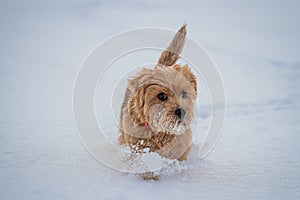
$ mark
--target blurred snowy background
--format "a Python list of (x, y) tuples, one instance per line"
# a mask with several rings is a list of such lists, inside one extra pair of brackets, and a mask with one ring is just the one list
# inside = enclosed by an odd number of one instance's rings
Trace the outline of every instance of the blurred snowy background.
[[(1, 0), (0, 5), (0, 56), (1, 60), (0, 69), (0, 199), (154, 199), (300, 199), (300, 119), (299, 115), (300, 87), (300, 26), (299, 1), (173, 1), (169, 0), (163, 1), (95, 1), (72, 0), (56, 1), (21, 1)], [(73, 83), (81, 63), (95, 46), (109, 37), (125, 30), (140, 27), (151, 26), (178, 29), (184, 21), (188, 23), (188, 35), (203, 45), (216, 63), (223, 77), (227, 95), (227, 115), (225, 127), (220, 140), (214, 151), (207, 159), (200, 161), (195, 159), (186, 163), (187, 169), (173, 176), (164, 176), (159, 182), (144, 182), (134, 176), (117, 172), (101, 165), (85, 151), (77, 136), (72, 116), (72, 97)]]

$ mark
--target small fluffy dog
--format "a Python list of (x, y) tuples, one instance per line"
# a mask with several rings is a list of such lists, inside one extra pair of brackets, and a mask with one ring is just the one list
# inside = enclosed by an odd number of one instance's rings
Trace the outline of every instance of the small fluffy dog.
[(186, 160), (189, 152), (192, 138), (192, 132), (190, 126), (193, 116), (194, 104), (197, 94), (197, 84), (195, 76), (187, 65), (182, 66), (176, 63), (183, 48), (186, 36), (186, 25), (184, 24), (178, 31), (167, 48), (161, 55), (156, 66), (152, 69), (143, 69), (128, 81), (128, 85), (121, 110), (119, 143), (123, 145), (128, 145), (133, 153), (143, 153), (146, 148), (150, 152), (155, 152), (164, 157), (170, 159), (176, 159), (180, 161)]

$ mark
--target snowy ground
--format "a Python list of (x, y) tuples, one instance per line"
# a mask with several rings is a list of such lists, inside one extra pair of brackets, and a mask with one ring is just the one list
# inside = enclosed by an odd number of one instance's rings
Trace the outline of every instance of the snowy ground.
[[(143, 3), (134, 1), (113, 3), (91, 1), (85, 2), (79, 1), (43, 3), (39, 1), (24, 2), (0, 1), (1, 16), (0, 21), (1, 29), (0, 50), (1, 54), (0, 77), (0, 199), (142, 199), (230, 199), (300, 199), (300, 146), (299, 124), (300, 78), (299, 41), (300, 29), (297, 25), (300, 18), (298, 11), (299, 3), (291, 1), (277, 2), (273, 1), (262, 5), (260, 1), (245, 4), (222, 2), (217, 4), (207, 3), (189, 3), (174, 5), (167, 1), (147, 1)], [(73, 83), (80, 65), (91, 49), (108, 37), (121, 31), (144, 26), (156, 26), (176, 29), (186, 20), (189, 24), (189, 36), (202, 43), (219, 67), (223, 77), (228, 99), (226, 124), (220, 140), (213, 153), (206, 160), (198, 160), (195, 149), (181, 172), (167, 173), (158, 181), (145, 182), (130, 174), (124, 174), (103, 166), (87, 153), (79, 141), (74, 126), (71, 103)], [(204, 115), (203, 120), (209, 117)]]

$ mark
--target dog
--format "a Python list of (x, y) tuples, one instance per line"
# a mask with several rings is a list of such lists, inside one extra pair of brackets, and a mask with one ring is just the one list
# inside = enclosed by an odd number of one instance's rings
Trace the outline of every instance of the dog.
[(156, 152), (161, 156), (170, 159), (182, 161), (186, 160), (191, 149), (192, 133), (190, 125), (193, 118), (194, 104), (197, 94), (197, 82), (196, 77), (192, 72), (188, 65), (181, 65), (176, 63), (183, 48), (186, 38), (186, 24), (184, 24), (177, 32), (167, 48), (161, 54), (155, 67), (151, 69), (143, 69), (130, 79), (129, 79), (121, 110), (119, 131), (120, 133), (118, 138), (119, 144), (129, 146), (133, 153), (143, 153), (146, 148), (150, 152)]

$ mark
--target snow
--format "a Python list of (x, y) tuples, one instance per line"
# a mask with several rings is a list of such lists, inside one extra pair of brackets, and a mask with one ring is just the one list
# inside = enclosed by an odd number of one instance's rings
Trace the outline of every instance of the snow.
[[(169, 1), (147, 1), (143, 3), (135, 1), (113, 3), (90, 1), (75, 1), (43, 2), (34, 0), (25, 2), (9, 1), (0, 1), (1, 46), (0, 87), (0, 199), (91, 199), (180, 199), (300, 199), (300, 161), (299, 108), (300, 94), (299, 26), (294, 25), (299, 21), (299, 3), (292, 1), (278, 2), (262, 5), (260, 1), (237, 3), (186, 2), (181, 5), (173, 4)], [(226, 122), (221, 138), (211, 155), (204, 160), (198, 160), (198, 146), (194, 145), (189, 160), (184, 163), (174, 163), (163, 170), (159, 181), (143, 181), (137, 175), (118, 172), (99, 163), (83, 147), (76, 133), (72, 115), (72, 97), (73, 83), (81, 63), (95, 46), (109, 37), (122, 31), (141, 26), (156, 26), (177, 29), (185, 20), (189, 23), (188, 30), (189, 36), (202, 43), (217, 64), (224, 80), (228, 100)], [(206, 131), (210, 114), (207, 98), (201, 98), (201, 88), (200, 91), (200, 130)], [(107, 119), (108, 129), (112, 129), (113, 119)]]

